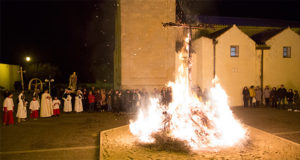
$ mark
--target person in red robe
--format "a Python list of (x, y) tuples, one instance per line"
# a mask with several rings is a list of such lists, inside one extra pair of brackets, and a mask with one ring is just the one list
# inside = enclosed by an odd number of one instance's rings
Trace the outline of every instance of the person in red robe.
[(3, 105), (3, 113), (4, 111), (3, 118), (3, 125), (7, 125), (14, 124), (13, 113), (14, 109), (14, 105), (12, 97), (14, 96), (12, 95), (14, 94), (10, 93), (9, 92), (8, 97), (5, 98)]
[(60, 108), (59, 108), (61, 103), (59, 99), (56, 97), (55, 97), (52, 103), (53, 107), (53, 115), (55, 116), (59, 116), (60, 114)]
[(34, 119), (34, 120), (38, 120), (37, 119), (39, 116), (39, 111), (40, 107), (39, 102), (36, 98), (37, 97), (33, 97), (33, 99), (30, 104), (30, 108), (31, 112), (30, 117)]

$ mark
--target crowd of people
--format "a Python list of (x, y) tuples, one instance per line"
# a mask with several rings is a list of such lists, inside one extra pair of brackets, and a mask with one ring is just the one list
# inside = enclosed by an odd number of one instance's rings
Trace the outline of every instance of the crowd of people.
[(244, 106), (245, 107), (251, 106), (250, 107), (260, 106), (264, 104), (265, 106), (270, 107), (281, 109), (288, 109), (288, 111), (291, 111), (300, 112), (300, 108), (299, 107), (300, 103), (299, 94), (297, 90), (290, 89), (286, 89), (283, 84), (278, 88), (274, 87), (272, 89), (267, 86), (262, 90), (258, 85), (257, 87), (251, 86), (249, 88), (245, 86), (242, 92), (243, 96)]
[[(57, 94), (53, 96), (49, 95), (49, 90), (45, 89), (42, 94), (37, 90), (33, 92), (31, 100), (28, 105), (28, 98), (25, 97), (24, 91), (21, 91), (18, 96), (17, 101), (18, 106), (16, 112), (16, 116), (18, 124), (26, 120), (27, 116), (35, 120), (36, 120), (40, 117), (56, 117), (60, 115), (62, 111), (66, 113), (74, 112), (78, 113), (83, 112), (104, 112), (104, 111), (121, 113), (119, 112), (135, 112), (141, 105), (146, 106), (149, 102), (149, 97), (159, 98), (162, 105), (167, 105), (171, 102), (172, 96), (172, 92), (171, 88), (166, 88), (164, 87), (160, 90), (155, 88), (150, 92), (144, 89), (140, 90), (139, 89), (129, 90), (115, 90), (95, 89), (95, 87), (91, 87), (90, 91), (86, 89), (73, 91), (75, 90), (66, 89), (61, 96), (56, 96)], [(13, 99), (13, 93), (7, 92), (4, 100), (3, 107), (3, 124), (5, 125), (14, 124), (14, 120), (13, 113), (15, 111), (15, 107)], [(27, 112), (29, 109), (29, 115)]]
[(89, 112), (101, 111), (124, 112), (135, 112), (140, 106), (144, 106), (149, 103), (149, 98), (151, 97), (155, 98), (159, 98), (161, 104), (166, 105), (171, 102), (172, 93), (171, 88), (166, 88), (164, 87), (160, 90), (155, 88), (150, 92), (144, 89), (140, 90), (139, 89), (125, 90), (112, 90), (112, 89), (107, 91), (102, 89), (95, 90), (92, 86), (91, 90), (83, 89), (82, 97), (83, 107), (84, 111)]
[[(142, 106), (147, 106), (149, 103), (150, 97), (159, 99), (161, 105), (168, 105), (172, 100), (172, 89), (169, 87), (163, 87), (160, 89), (155, 88), (151, 91), (135, 89), (129, 90), (113, 90), (97, 89), (93, 86), (88, 90), (85, 88), (81, 90), (75, 90), (67, 89), (63, 90), (62, 94), (57, 94), (50, 95), (49, 91), (46, 88), (42, 94), (37, 89), (33, 92), (31, 100), (28, 105), (29, 100), (25, 98), (24, 90), (18, 94), (17, 103), (18, 105), (16, 114), (17, 122), (20, 123), (26, 119), (28, 115), (32, 119), (36, 120), (40, 117), (56, 117), (60, 115), (62, 111), (66, 113), (74, 112), (78, 113), (83, 112), (102, 112), (106, 111), (111, 112), (134, 112)], [(287, 89), (282, 85), (278, 89), (274, 86), (271, 90), (267, 85), (262, 91), (259, 86), (255, 87), (254, 86), (246, 87), (242, 90), (244, 105), (244, 107), (254, 107), (263, 105), (275, 108), (298, 112), (300, 111), (300, 105), (299, 94), (297, 90)], [(3, 125), (14, 124), (14, 120), (13, 113), (15, 109), (13, 98), (13, 93), (6, 93), (6, 97), (3, 104)], [(201, 101), (206, 102), (208, 99), (208, 92), (205, 88), (203, 92), (198, 86), (194, 91)], [(29, 114), (26, 113), (29, 109)], [(263, 103), (262, 96), (264, 100)]]

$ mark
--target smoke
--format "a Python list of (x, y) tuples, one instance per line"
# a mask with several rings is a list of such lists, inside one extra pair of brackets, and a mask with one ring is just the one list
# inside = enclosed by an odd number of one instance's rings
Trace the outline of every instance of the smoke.
[(176, 12), (177, 22), (186, 23), (192, 23), (194, 24), (201, 23), (201, 21), (199, 21), (198, 16), (217, 16), (219, 13), (219, 6), (221, 3), (221, 1), (219, 0), (176, 0)]

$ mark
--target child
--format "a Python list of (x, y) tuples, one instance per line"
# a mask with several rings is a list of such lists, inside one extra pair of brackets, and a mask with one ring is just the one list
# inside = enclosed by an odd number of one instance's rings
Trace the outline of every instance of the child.
[(27, 111), (26, 107), (27, 103), (25, 100), (25, 98), (24, 91), (22, 91), (18, 97), (18, 107), (16, 116), (18, 119), (18, 123), (21, 123), (21, 121), (25, 121), (25, 120), (27, 117)]
[(53, 115), (55, 116), (59, 116), (60, 114), (60, 109), (59, 108), (61, 103), (60, 100), (58, 100), (57, 96), (55, 96), (53, 102), (52, 101), (53, 107)]
[(89, 91), (88, 99), (89, 105), (89, 110), (87, 111), (92, 112), (94, 111), (95, 97), (92, 93), (92, 91)]
[(39, 102), (36, 97), (33, 97), (33, 99), (30, 103), (30, 107), (29, 108), (31, 111), (30, 117), (34, 119), (35, 120), (37, 120), (39, 114), (38, 110), (39, 112), (40, 107)]
[(13, 94), (12, 93), (8, 93), (8, 97), (5, 98), (3, 105), (3, 113), (4, 111), (3, 118), (3, 125), (9, 125), (14, 123), (13, 116), (14, 105), (12, 97), (13, 97)]

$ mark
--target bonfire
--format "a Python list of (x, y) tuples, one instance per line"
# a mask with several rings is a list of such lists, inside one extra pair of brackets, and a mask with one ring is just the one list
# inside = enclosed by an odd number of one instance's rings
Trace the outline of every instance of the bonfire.
[(161, 105), (158, 98), (150, 98), (150, 103), (139, 110), (136, 119), (130, 121), (130, 130), (133, 135), (137, 137), (139, 142), (149, 144), (157, 143), (157, 136), (182, 142), (190, 149), (194, 151), (217, 151), (222, 148), (230, 147), (241, 144), (245, 141), (247, 137), (246, 135), (247, 131), (239, 121), (235, 119), (228, 104), (228, 98), (226, 93), (216, 79), (213, 80), (213, 86), (209, 91), (208, 101), (203, 103), (192, 90), (190, 84), (190, 61), (189, 48), (190, 36), (189, 33), (185, 39), (185, 45), (178, 55), (180, 60), (180, 63), (176, 77), (175, 82), (170, 82), (166, 85), (172, 88), (172, 102), (167, 105)]

